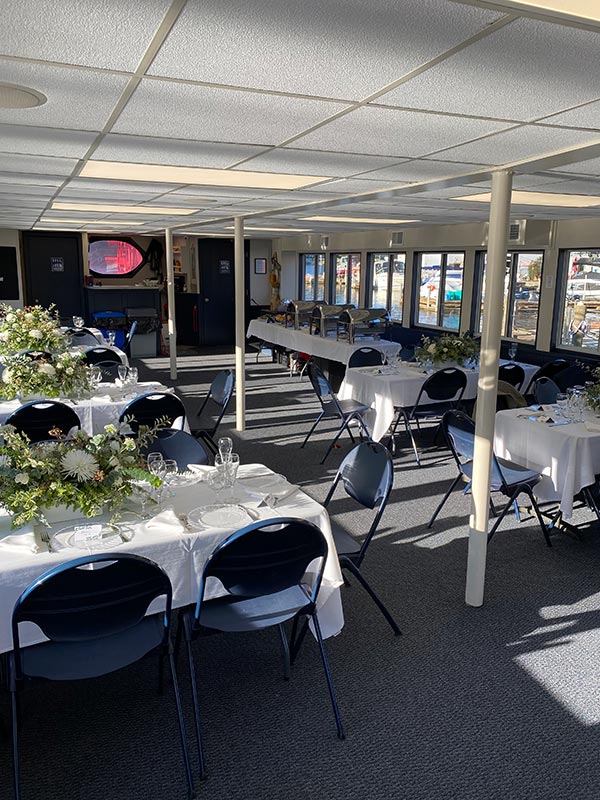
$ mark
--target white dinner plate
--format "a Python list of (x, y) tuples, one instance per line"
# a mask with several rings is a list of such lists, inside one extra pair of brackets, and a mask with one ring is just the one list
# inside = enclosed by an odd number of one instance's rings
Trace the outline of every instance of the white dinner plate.
[(270, 493), (274, 490), (281, 487), (287, 483), (287, 479), (284, 475), (275, 473), (241, 476), (238, 477), (238, 483), (245, 487), (252, 492), (266, 494)]
[[(83, 523), (79, 525), (71, 525), (61, 529), (51, 536), (49, 548), (51, 552), (57, 552), (67, 549), (75, 549), (89, 551), (110, 550), (132, 540), (135, 535), (133, 528), (125, 523), (120, 523), (115, 526), (106, 524)], [(88, 533), (90, 538), (88, 543)]]
[(212, 527), (237, 529), (250, 523), (253, 519), (246, 509), (240, 505), (230, 504), (212, 504), (198, 507), (190, 511), (187, 515), (187, 523), (193, 527), (200, 528)]
[(188, 470), (165, 476), (165, 484), (171, 488), (190, 486), (201, 481), (203, 477), (201, 473), (190, 469)]

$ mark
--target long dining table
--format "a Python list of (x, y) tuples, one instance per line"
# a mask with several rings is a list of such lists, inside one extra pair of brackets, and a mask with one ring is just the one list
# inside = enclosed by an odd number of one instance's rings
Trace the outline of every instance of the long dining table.
[[(182, 607), (196, 602), (200, 579), (205, 563), (215, 547), (236, 529), (227, 522), (222, 527), (190, 525), (186, 517), (194, 509), (217, 503), (219, 499), (206, 479), (209, 467), (198, 468), (198, 482), (191, 485), (173, 487), (173, 497), (166, 497), (162, 509), (149, 519), (141, 519), (138, 505), (132, 505), (132, 511), (123, 513), (121, 520), (128, 534), (110, 546), (118, 553), (136, 553), (157, 562), (167, 572), (173, 587), (173, 607)], [(274, 473), (262, 464), (249, 464), (240, 466), (235, 492), (238, 497), (237, 508), (246, 511), (247, 521), (235, 527), (277, 517), (294, 517), (311, 521), (321, 529), (327, 541), (328, 551), (322, 583), (318, 598), (319, 620), (325, 637), (336, 635), (341, 631), (344, 621), (339, 589), (343, 581), (327, 511), (300, 489), (285, 497), (292, 489), (281, 475), (276, 482)], [(0, 514), (0, 653), (11, 650), (11, 612), (20, 593), (33, 581), (51, 568), (91, 552), (79, 542), (62, 533), (60, 529), (70, 530), (76, 525), (107, 522), (106, 515), (90, 519), (56, 523), (49, 529), (31, 523), (15, 531), (10, 531), (10, 517)], [(44, 640), (36, 626), (22, 626), (22, 644), (31, 644)], [(282, 498), (275, 509), (261, 504), (260, 498), (273, 492), (279, 492)], [(208, 585), (208, 597), (223, 593), (216, 584)]]

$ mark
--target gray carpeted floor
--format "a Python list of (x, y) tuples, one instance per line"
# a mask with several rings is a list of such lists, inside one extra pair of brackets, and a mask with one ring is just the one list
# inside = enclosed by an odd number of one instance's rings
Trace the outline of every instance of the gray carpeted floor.
[[(424, 526), (455, 470), (446, 450), (425, 448), (422, 469), (417, 469), (408, 449), (398, 452), (393, 496), (365, 563), (365, 572), (398, 621), (404, 635), (396, 639), (379, 613), (356, 585), (343, 591), (346, 625), (340, 636), (326, 643), (348, 739), (338, 742), (316, 644), (309, 636), (289, 683), (282, 682), (277, 634), (214, 636), (196, 643), (209, 778), (198, 787), (198, 796), (218, 800), (295, 800), (299, 798), (388, 800), (484, 800), (506, 797), (531, 800), (591, 800), (599, 795), (600, 649), (600, 539), (591, 525), (580, 542), (557, 534), (548, 550), (537, 525), (508, 517), (490, 547), (485, 606), (472, 610), (463, 604), (469, 501), (457, 490), (431, 531)], [(22, 784), (24, 800), (117, 800), (169, 800), (186, 797), (171, 694), (157, 697), (155, 663), (147, 661), (111, 676), (75, 684), (35, 684), (22, 693)], [(298, 447), (318, 408), (308, 380), (291, 379), (282, 367), (248, 356), (248, 428), (242, 435), (234, 432), (232, 414), (225, 421), (243, 461), (262, 461), (322, 500), (349, 441), (322, 466), (318, 465), (332, 429), (314, 436), (303, 451)], [(231, 361), (225, 355), (183, 356), (178, 386), (191, 413), (217, 370)], [(351, 532), (360, 533), (367, 517), (342, 498), (330, 507)], [(0, 800), (11, 797), (9, 743), (5, 724), (0, 752)], [(147, 361), (144, 371), (167, 381), (166, 360)], [(179, 671), (186, 704), (189, 687), (182, 663)], [(2, 697), (0, 714), (6, 724), (8, 706)]]

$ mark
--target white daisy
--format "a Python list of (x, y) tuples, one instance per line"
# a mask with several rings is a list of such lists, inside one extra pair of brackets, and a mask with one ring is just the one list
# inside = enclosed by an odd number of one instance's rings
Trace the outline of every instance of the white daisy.
[(54, 377), (55, 373), (55, 369), (54, 369), (53, 365), (43, 362), (40, 363), (38, 368), (40, 372), (50, 377)]
[(73, 450), (66, 453), (61, 460), (61, 467), (63, 472), (69, 477), (74, 477), (79, 482), (91, 480), (99, 469), (99, 465), (95, 458), (88, 452), (81, 450)]
[(18, 473), (15, 477), (15, 482), (18, 483), (25, 485), (29, 483), (29, 475), (26, 473)]

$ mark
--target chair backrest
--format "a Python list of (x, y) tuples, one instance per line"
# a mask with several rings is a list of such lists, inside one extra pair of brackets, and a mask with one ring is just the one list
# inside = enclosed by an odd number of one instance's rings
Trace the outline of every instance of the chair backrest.
[(539, 404), (552, 404), (556, 402), (557, 396), (561, 391), (558, 385), (549, 377), (542, 376), (534, 381), (534, 390), (533, 390), (535, 402)]
[(134, 320), (131, 325), (126, 335), (123, 347), (123, 349), (129, 356), (130, 350), (131, 342), (136, 332), (138, 324), (137, 320)]
[(307, 369), (311, 383), (316, 394), (321, 403), (324, 404), (335, 400), (335, 396), (327, 379), (318, 365), (314, 361), (310, 361), (308, 365)]
[(81, 429), (81, 422), (74, 409), (61, 402), (52, 400), (41, 400), (27, 403), (14, 411), (6, 420), (6, 424), (12, 425), (20, 432), (25, 434), (32, 443), (51, 439), (50, 430), (59, 429), (65, 437), (73, 428)]
[(512, 364), (503, 364), (499, 366), (498, 375), (498, 380), (508, 383), (518, 389), (522, 387), (525, 380), (525, 372), (522, 366), (518, 364)]
[[(498, 380), (496, 411), (517, 408), (523, 408), (528, 405), (527, 401), (523, 395), (510, 383)], [(474, 412), (471, 417), (475, 418)]]
[(532, 383), (540, 377), (548, 377), (553, 379), (560, 372), (568, 367), (568, 363), (566, 359), (560, 358), (544, 363), (533, 376)]
[(84, 352), (84, 356), (87, 363), (91, 365), (101, 362), (110, 362), (118, 364), (122, 364), (121, 358), (117, 352), (110, 348), (99, 346), (88, 349)]
[(117, 361), (111, 361), (107, 360), (95, 362), (94, 365), (102, 370), (102, 379), (106, 382), (116, 381), (118, 377), (118, 370), (122, 363), (120, 359)]
[(206, 562), (201, 579), (195, 614), (196, 622), (200, 617), (201, 608), (207, 577), (217, 578), (229, 594), (244, 597), (258, 597), (279, 592), (291, 587), (307, 584), (307, 567), (318, 558), (320, 562), (316, 569), (311, 568), (312, 583), (307, 592), (307, 606), (316, 601), (328, 552), (328, 544), (322, 531), (314, 524), (305, 520), (284, 517), (256, 522), (239, 530), (220, 543)]
[(366, 366), (377, 366), (383, 364), (383, 354), (381, 351), (371, 347), (361, 347), (353, 352), (348, 362), (348, 367), (350, 368)]
[(170, 620), (172, 593), (171, 583), (165, 572), (154, 562), (135, 554), (103, 553), (83, 557), (55, 566), (31, 583), (16, 602), (12, 616), (13, 647), (17, 666), (17, 674), (21, 674), (19, 635), (19, 623), (33, 622), (51, 642), (92, 642), (133, 628), (142, 621), (152, 601), (161, 596), (166, 598), (163, 643), (167, 640)]
[(90, 345), (92, 346), (100, 344), (98, 339), (88, 328), (76, 329), (71, 328), (67, 330), (67, 334), (71, 337), (72, 344), (77, 346), (82, 345)]
[(45, 351), (31, 350), (27, 350), (21, 354), (33, 361), (43, 361), (52, 362), (53, 358), (51, 353)]
[(232, 395), (235, 381), (233, 370), (222, 370), (214, 378), (207, 394), (197, 415), (204, 418), (204, 422), (203, 429), (207, 431), (210, 436), (214, 436), (226, 411)]
[(555, 375), (553, 379), (561, 392), (566, 392), (567, 389), (578, 385), (584, 385), (590, 378), (590, 373), (577, 363), (575, 363), (562, 370)]
[[(463, 412), (452, 410), (445, 413), (442, 418), (442, 427), (450, 449), (460, 470), (464, 474), (462, 467), (465, 462), (473, 460), (475, 437), (475, 421)], [(492, 460), (490, 480), (491, 484), (495, 486), (504, 485), (504, 481), (496, 456), (492, 455)]]
[(145, 455), (150, 452), (160, 452), (165, 459), (176, 459), (179, 471), (186, 471), (190, 464), (209, 464), (210, 460), (208, 453), (200, 441), (183, 430), (171, 429), (161, 429), (154, 440), (147, 445), (144, 450)]
[(179, 428), (183, 430), (186, 419), (185, 409), (181, 400), (175, 394), (166, 392), (150, 392), (137, 397), (126, 406), (120, 414), (119, 421), (128, 420), (133, 431), (137, 432), (140, 425), (154, 425), (158, 419), (166, 417), (171, 425), (179, 420)]
[(426, 379), (421, 389), (416, 405), (418, 405), (421, 397), (424, 393), (431, 400), (439, 402), (454, 400), (460, 401), (467, 384), (467, 375), (463, 370), (452, 367), (438, 370)]
[(389, 498), (393, 483), (393, 460), (388, 450), (381, 443), (366, 441), (355, 446), (342, 461), (323, 505), (328, 506), (340, 481), (347, 494), (361, 505), (372, 510), (378, 505), (378, 509), (360, 549), (359, 560), (363, 558), (371, 539), (375, 532)]

